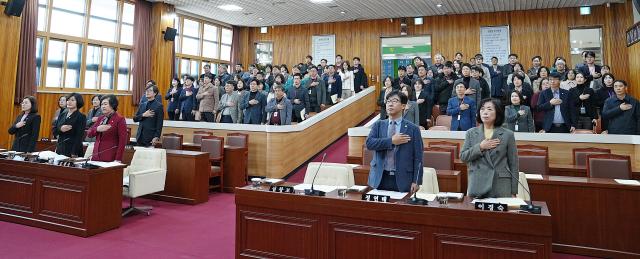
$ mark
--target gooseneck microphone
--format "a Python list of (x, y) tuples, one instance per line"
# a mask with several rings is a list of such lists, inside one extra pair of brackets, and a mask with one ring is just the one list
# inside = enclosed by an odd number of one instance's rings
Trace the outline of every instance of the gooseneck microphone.
[[(407, 201), (408, 204), (417, 205), (428, 205), (428, 200), (419, 198), (417, 196), (417, 190), (412, 197)], [(418, 184), (418, 181), (422, 166), (422, 160), (421, 162), (420, 160), (417, 175), (416, 173), (415, 183)]]
[(530, 197), (529, 204), (520, 206), (520, 210), (528, 212), (534, 214), (541, 214), (541, 206), (535, 206), (532, 199), (531, 198), (532, 196), (530, 192), (519, 180), (519, 178), (516, 178), (513, 173), (509, 170), (508, 170), (512, 178), (516, 180), (520, 186), (522, 186), (529, 196)]
[(98, 155), (110, 150), (114, 150), (113, 149), (118, 147), (118, 145), (115, 145), (109, 148), (98, 152), (93, 154), (86, 158), (85, 162), (82, 164), (82, 168), (86, 168), (93, 169), (98, 167), (90, 164), (88, 164), (88, 160), (89, 161), (96, 155)]
[(317, 190), (314, 189), (314, 184), (315, 180), (324, 161), (326, 157), (326, 153), (324, 153), (321, 161), (315, 173), (314, 177), (312, 181), (311, 188), (309, 189), (305, 189), (305, 195), (314, 196), (324, 196), (327, 194), (323, 191)]

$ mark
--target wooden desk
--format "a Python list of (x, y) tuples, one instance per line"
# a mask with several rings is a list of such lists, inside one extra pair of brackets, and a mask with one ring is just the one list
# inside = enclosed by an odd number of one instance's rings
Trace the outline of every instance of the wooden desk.
[[(164, 191), (147, 196), (152, 198), (171, 202), (187, 204), (200, 204), (208, 201), (209, 187), (209, 176), (210, 166), (208, 153), (180, 150), (173, 150), (167, 149), (167, 172)], [(130, 164), (134, 151), (126, 148), (123, 157), (123, 163)]]
[[(462, 176), (460, 171), (450, 170), (436, 170), (437, 177), (438, 181), (439, 190), (442, 192), (462, 192)], [(366, 186), (368, 182), (368, 178), (370, 170), (370, 166), (363, 166), (361, 165), (354, 168), (353, 169), (354, 176), (356, 185), (362, 185)]]
[(474, 210), (468, 199), (442, 207), (434, 203), (427, 206), (413, 206), (401, 201), (397, 203), (379, 203), (360, 201), (361, 193), (349, 193), (347, 199), (337, 198), (335, 191), (328, 193), (326, 197), (317, 197), (269, 192), (265, 189), (255, 190), (245, 187), (236, 190), (236, 258), (258, 257), (279, 258), (450, 258), (551, 258), (552, 218), (542, 201), (543, 215), (536, 215), (513, 212), (493, 212)]
[[(234, 192), (235, 188), (246, 186), (248, 177), (247, 173), (248, 159), (248, 150), (243, 147), (238, 147), (225, 145), (224, 150), (224, 186), (223, 188), (224, 192)], [(202, 147), (198, 144), (192, 143), (183, 143), (183, 148), (186, 150), (200, 151)]]
[(640, 213), (640, 186), (621, 185), (610, 179), (605, 179), (578, 177), (544, 176), (543, 180), (528, 179), (528, 183), (534, 200), (540, 200), (546, 202), (553, 217), (553, 252), (559, 252), (609, 258), (640, 258), (640, 225), (638, 221)]
[(122, 195), (122, 174), (124, 166), (96, 169), (90, 169), (74, 168), (27, 162), (0, 159), (0, 220), (26, 225), (84, 237), (95, 235), (119, 227), (121, 223)]

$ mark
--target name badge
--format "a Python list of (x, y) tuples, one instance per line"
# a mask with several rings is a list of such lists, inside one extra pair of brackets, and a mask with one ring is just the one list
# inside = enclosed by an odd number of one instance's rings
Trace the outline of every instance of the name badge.
[(308, 94), (311, 95), (312, 91), (313, 90), (308, 90)]
[(581, 106), (580, 109), (580, 114), (586, 114), (586, 108), (583, 106)]
[(461, 120), (461, 116), (459, 113), (457, 116), (457, 120)]

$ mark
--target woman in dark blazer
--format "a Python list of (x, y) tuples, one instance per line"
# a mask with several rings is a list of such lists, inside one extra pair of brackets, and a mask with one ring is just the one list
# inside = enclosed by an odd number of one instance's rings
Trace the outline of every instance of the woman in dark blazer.
[(180, 114), (180, 94), (182, 91), (182, 85), (178, 77), (173, 77), (171, 85), (165, 97), (168, 102), (167, 107), (167, 114), (169, 120), (179, 120)]
[(52, 136), (54, 139), (58, 137), (54, 133), (57, 122), (57, 120), (61, 112), (62, 113), (66, 108), (66, 95), (63, 95), (59, 97), (58, 102), (58, 107), (55, 112), (52, 121), (51, 128)]
[(575, 108), (573, 110), (577, 119), (576, 129), (584, 129), (591, 130), (593, 127), (598, 117), (597, 110), (597, 98), (593, 89), (589, 85), (586, 75), (581, 72), (576, 72), (576, 87), (570, 89), (569, 91)]
[(124, 117), (117, 113), (118, 101), (115, 95), (110, 94), (103, 97), (102, 96), (101, 103), (102, 114), (94, 125), (88, 130), (87, 135), (89, 137), (93, 137), (96, 139), (91, 160), (109, 162), (114, 161), (122, 161), (125, 146), (128, 142), (128, 136), (127, 132), (126, 121)]
[(506, 121), (505, 127), (512, 131), (517, 132), (535, 132), (535, 126), (533, 116), (530, 107), (523, 104), (524, 100), (521, 93), (516, 91), (512, 91), (509, 96), (510, 96), (510, 102), (511, 104), (505, 107)]
[(34, 152), (40, 129), (41, 117), (38, 113), (36, 99), (32, 96), (27, 96), (22, 100), (21, 107), (22, 112), (17, 117), (15, 121), (8, 130), (9, 134), (15, 135), (12, 150), (20, 152)]
[(86, 116), (79, 111), (83, 106), (84, 102), (82, 96), (77, 93), (72, 93), (67, 96), (67, 106), (64, 112), (60, 114), (57, 120), (56, 126), (54, 129), (54, 134), (58, 136), (56, 151), (56, 153), (71, 157), (72, 156), (82, 157), (84, 152), (83, 149), (83, 139), (85, 134)]
[(424, 128), (428, 128), (428, 123), (431, 119), (433, 104), (433, 86), (432, 84), (433, 80), (430, 80), (430, 83), (426, 86), (422, 80), (416, 80), (413, 85), (415, 90), (416, 98), (416, 102), (419, 108), (419, 114), (420, 122), (419, 120), (420, 126)]
[(490, 197), (515, 197), (518, 192), (518, 185), (519, 169), (516, 143), (513, 132), (502, 127), (501, 126), (504, 121), (504, 110), (497, 99), (487, 98), (480, 103), (476, 118), (480, 125), (467, 131), (464, 144), (461, 152), (460, 159), (468, 165), (468, 196), (481, 198)]

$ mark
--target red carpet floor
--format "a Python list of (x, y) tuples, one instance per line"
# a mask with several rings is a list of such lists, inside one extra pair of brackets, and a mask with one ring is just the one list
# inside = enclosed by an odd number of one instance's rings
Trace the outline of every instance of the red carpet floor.
[[(120, 228), (88, 238), (82, 238), (41, 229), (10, 223), (0, 222), (0, 258), (62, 258), (66, 259), (81, 258), (99, 259), (104, 258), (152, 258), (156, 259), (169, 258), (234, 258), (235, 250), (235, 208), (233, 194), (210, 194), (209, 202), (195, 206), (175, 204), (143, 199), (138, 200), (138, 205), (150, 205), (154, 207), (151, 216), (137, 215), (124, 218)], [(344, 136), (326, 149), (327, 156), (325, 161), (330, 162), (345, 163), (348, 147), (348, 137)], [(295, 182), (303, 182), (306, 166), (300, 169), (288, 179)], [(588, 257), (559, 254), (553, 254), (553, 259), (575, 259)], [(321, 153), (311, 161), (320, 161), (322, 157)]]

